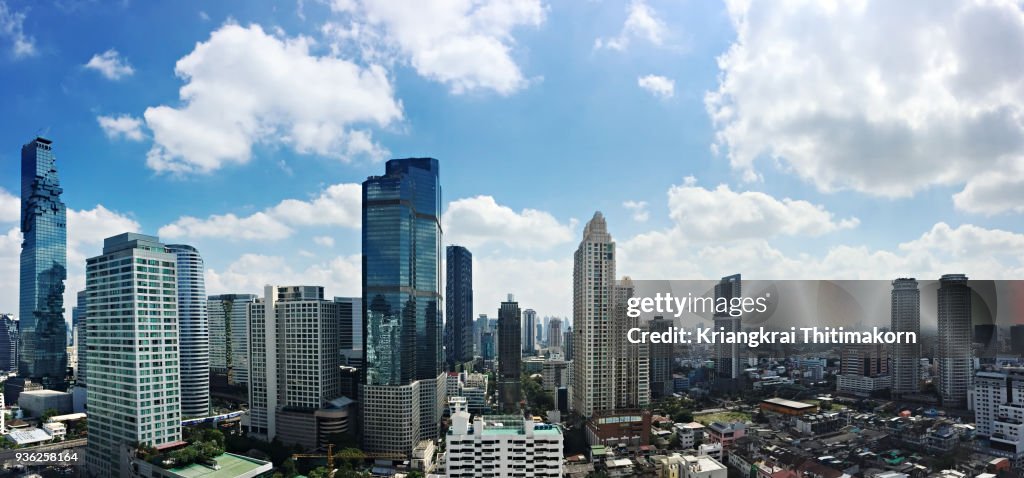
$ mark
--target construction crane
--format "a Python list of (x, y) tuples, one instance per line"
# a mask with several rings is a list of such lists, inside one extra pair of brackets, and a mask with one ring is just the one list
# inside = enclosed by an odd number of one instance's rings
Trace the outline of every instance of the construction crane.
[(334, 444), (330, 442), (327, 446), (327, 450), (326, 455), (322, 454), (294, 454), (290, 457), (294, 460), (302, 458), (326, 458), (327, 462), (327, 467), (329, 471), (329, 477), (333, 477), (335, 472), (334, 461)]

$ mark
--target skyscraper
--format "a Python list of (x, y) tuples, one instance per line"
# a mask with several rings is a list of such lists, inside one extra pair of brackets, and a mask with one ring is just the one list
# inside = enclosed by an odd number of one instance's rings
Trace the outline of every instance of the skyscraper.
[(521, 352), (520, 341), (522, 337), (521, 316), (520, 308), (513, 295), (509, 293), (507, 301), (501, 303), (498, 315), (498, 388), (498, 398), (500, 409), (504, 412), (513, 413), (519, 410), (519, 403), (521, 399)]
[(0, 372), (7, 372), (16, 371), (18, 367), (19, 322), (12, 314), (0, 314)]
[(77, 353), (77, 368), (75, 372), (76, 385), (83, 386), (87, 384), (87, 340), (86, 336), (87, 304), (87, 296), (86, 291), (82, 290), (77, 293), (77, 305), (72, 309), (75, 344), (75, 349)]
[(192, 246), (180, 244), (167, 245), (168, 250), (176, 255), (178, 289), (178, 321), (180, 356), (181, 391), (181, 414), (186, 417), (207, 416), (210, 412), (210, 399), (209, 326), (204, 277), (204, 262), (197, 250)]
[(210, 372), (217, 374), (225, 374), (229, 385), (240, 385), (249, 383), (249, 346), (247, 316), (249, 305), (257, 299), (256, 294), (223, 294), (207, 296), (207, 305), (209, 328)]
[(553, 318), (549, 321), (548, 344), (548, 348), (555, 349), (560, 352), (563, 345), (562, 336), (563, 332), (562, 327), (562, 320), (558, 318)]
[(386, 163), (385, 175), (369, 177), (362, 185), (362, 275), (365, 351), (362, 398), (364, 450), (371, 452), (394, 452), (410, 455), (419, 441), (438, 438), (440, 416), (445, 402), (445, 377), (442, 371), (442, 324), (440, 276), (442, 233), (440, 217), (442, 211), (438, 161), (431, 158), (392, 159)]
[(448, 341), (445, 345), (446, 359), (448, 370), (455, 371), (457, 365), (473, 361), (473, 303), (472, 272), (472, 256), (469, 250), (462, 246), (450, 245), (446, 249), (446, 326)]
[(59, 183), (51, 140), (38, 137), (22, 147), (21, 204), (21, 230), (23, 238), (20, 260), (20, 341), (19, 374), (21, 378), (41, 382), (45, 388), (63, 389), (67, 364), (66, 338), (67, 328), (64, 318), (63, 296), (66, 276), (66, 208), (61, 199), (62, 189)]
[[(649, 369), (651, 397), (657, 399), (668, 397), (673, 393), (673, 345), (669, 343), (653, 343), (649, 345), (650, 365)], [(674, 321), (666, 319), (662, 316), (655, 316), (648, 324), (648, 329), (652, 333), (670, 332)]]
[(521, 330), (522, 355), (531, 356), (536, 354), (536, 337), (537, 315), (535, 310), (531, 309), (525, 309), (522, 313), (522, 332)]
[(613, 322), (614, 326), (612, 335), (613, 352), (615, 359), (616, 409), (639, 409), (647, 406), (650, 401), (649, 350), (647, 343), (631, 343), (627, 338), (629, 329), (639, 328), (639, 317), (630, 317), (628, 313), (628, 299), (633, 297), (635, 289), (633, 281), (628, 276), (615, 282), (614, 295)]
[(608, 231), (606, 222), (601, 212), (596, 212), (584, 228), (583, 237), (574, 255), (573, 290), (573, 321), (572, 356), (566, 358), (574, 360), (573, 375), (572, 408), (585, 418), (590, 418), (597, 412), (615, 409), (616, 400), (616, 356), (614, 352), (615, 332), (613, 317), (615, 290), (615, 245)]
[(120, 476), (120, 446), (134, 443), (157, 446), (181, 440), (181, 404), (180, 397), (176, 255), (154, 237), (130, 232), (105, 239), (102, 255), (87, 259), (87, 340), (93, 352), (90, 356), (87, 400), (89, 413), (86, 463), (93, 476)]
[(962, 274), (946, 274), (941, 277), (938, 293), (938, 333), (937, 337), (938, 387), (943, 406), (952, 407), (965, 407), (967, 398), (967, 392), (971, 387), (973, 375), (971, 344), (972, 333), (971, 290), (967, 282), (967, 277)]
[(286, 444), (297, 444), (306, 448), (313, 448), (321, 442), (318, 411), (327, 406), (328, 402), (340, 396), (341, 378), (339, 347), (342, 304), (324, 298), (324, 288), (317, 286), (265, 286), (263, 299), (249, 304), (251, 367), (249, 385), (251, 431), (262, 434), (269, 440), (277, 439)]
[(1012, 353), (1020, 355), (1024, 355), (1024, 324), (1018, 324), (1010, 326), (1010, 344)]
[[(723, 388), (735, 388), (736, 380), (740, 378), (742, 357), (741, 345), (736, 343), (715, 343), (716, 385)], [(740, 273), (721, 278), (719, 283), (715, 285), (714, 292), (716, 302), (741, 297), (742, 291), (742, 281)], [(714, 315), (714, 330), (724, 332), (738, 332), (742, 330), (742, 318), (733, 316), (727, 311), (716, 311)]]
[[(891, 305), (891, 328), (893, 332), (911, 332), (920, 337), (920, 293), (918, 282), (913, 278), (898, 278), (892, 282)], [(920, 376), (919, 367), (921, 355), (919, 344), (894, 344), (891, 349), (892, 363), (891, 393), (895, 399), (903, 395), (918, 393)]]
[(334, 301), (340, 305), (341, 321), (339, 326), (340, 336), (339, 346), (343, 365), (354, 367), (362, 369), (363, 350), (362, 335), (362, 297), (335, 297)]

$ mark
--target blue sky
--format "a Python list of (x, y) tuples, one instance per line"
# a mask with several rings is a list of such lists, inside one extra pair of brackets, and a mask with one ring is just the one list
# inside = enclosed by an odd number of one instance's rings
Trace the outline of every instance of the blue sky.
[(358, 184), (391, 157), (432, 156), (441, 160), (447, 241), (469, 245), (476, 259), (477, 312), (493, 314), (506, 291), (542, 315), (571, 316), (571, 257), (584, 222), (601, 209), (620, 247), (619, 273), (637, 278), (707, 278), (738, 272), (758, 278), (876, 278), (964, 271), (978, 278), (1019, 278), (1024, 267), (1024, 205), (1024, 61), (1024, 14), (1015, 2), (777, 2), (613, 1), (474, 0), (417, 2), (416, 7), (378, 0), (117, 2), (0, 0), (0, 81), (6, 102), (0, 125), (0, 286), (0, 310), (16, 310), (18, 157), (20, 146), (42, 131), (54, 140), (69, 216), (69, 297), (84, 285), (82, 260), (99, 252), (102, 238), (131, 228), (199, 247), (207, 262), (207, 292), (256, 292), (263, 283), (321, 283), (334, 295), (359, 294)]

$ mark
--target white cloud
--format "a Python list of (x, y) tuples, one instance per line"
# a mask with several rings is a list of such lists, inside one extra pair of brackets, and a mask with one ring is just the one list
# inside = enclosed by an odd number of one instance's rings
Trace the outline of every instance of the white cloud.
[(206, 42), (198, 43), (193, 51), (177, 62), (175, 72), (187, 83), (180, 89), (181, 107), (159, 106), (147, 108), (144, 115), (148, 127), (153, 132), (154, 144), (147, 157), (147, 163), (153, 170), (180, 173), (196, 172), (209, 173), (229, 163), (249, 162), (254, 144), (285, 145), (300, 153), (336, 157), (346, 160), (364, 156), (377, 161), (387, 155), (386, 150), (374, 142), (369, 131), (354, 128), (368, 126), (385, 127), (401, 120), (404, 113), (384, 68), (377, 65), (363, 67), (339, 58), (311, 54), (312, 39), (302, 36), (289, 38), (270, 35), (257, 25), (246, 27), (228, 23), (212, 33)]
[(334, 238), (329, 236), (313, 236), (313, 242), (318, 245), (329, 248), (334, 246), (335, 242)]
[(826, 191), (850, 189), (882, 196), (906, 196), (933, 185), (971, 184), (973, 178), (1007, 161), (1020, 161), (1024, 153), (1024, 86), (1024, 10), (1013, 0), (928, 2), (892, 2), (881, 0), (824, 2), (788, 1), (766, 3), (732, 0), (726, 3), (738, 36), (734, 44), (718, 60), (721, 71), (718, 89), (706, 95), (706, 107), (718, 132), (714, 149), (727, 155), (733, 168), (750, 181), (759, 178), (759, 158), (771, 158), (781, 167)]
[(128, 115), (120, 115), (116, 116), (98, 116), (97, 120), (99, 124), (108, 138), (113, 139), (122, 138), (133, 141), (140, 141), (144, 139), (144, 135), (142, 131), (142, 120)]
[(527, 209), (517, 212), (506, 206), (500, 205), (490, 196), (480, 196), (460, 199), (450, 203), (442, 219), (447, 242), (466, 246), (471, 248), (490, 243), (498, 243), (514, 249), (547, 249), (555, 245), (570, 242), (574, 237), (575, 220), (571, 220), (568, 224), (561, 223), (549, 213), (533, 209)]
[(21, 248), (22, 236), (19, 227), (13, 226), (5, 233), (0, 233), (0, 312), (18, 314), (19, 300), (18, 294), (19, 288), (19, 257)]
[(623, 207), (631, 211), (633, 219), (638, 222), (645, 222), (649, 219), (648, 204), (644, 201), (634, 201), (630, 200), (623, 203)]
[(37, 52), (34, 38), (25, 34), (23, 27), (26, 16), (25, 12), (18, 12), (11, 10), (5, 1), (0, 0), (0, 37), (5, 38), (11, 42), (10, 48), (14, 57), (19, 58), (35, 55)]
[(490, 90), (506, 96), (521, 89), (529, 84), (513, 57), (514, 39), (513, 30), (522, 27), (537, 27), (545, 21), (546, 8), (540, 0), (422, 0), (412, 4), (386, 0), (332, 1), (331, 8), (346, 15), (346, 21), (327, 23), (322, 31), (344, 47), (352, 45), (367, 58), (396, 58), (412, 66), (420, 75), (445, 84), (456, 94), (477, 90)]
[(637, 82), (638, 86), (649, 92), (653, 95), (659, 98), (664, 99), (673, 98), (675, 91), (675, 81), (664, 76), (652, 75), (647, 75), (638, 78)]
[(506, 299), (508, 293), (513, 293), (521, 308), (531, 308), (537, 310), (540, 316), (550, 315), (564, 317), (572, 317), (572, 284), (573, 262), (571, 256), (554, 260), (543, 260), (524, 257), (482, 257), (474, 256), (474, 306), (476, 314), (486, 314), (492, 317), (496, 316), (500, 303)]
[(1024, 158), (1015, 158), (1000, 162), (997, 166), (982, 172), (974, 177), (965, 185), (964, 189), (953, 196), (954, 204), (957, 209), (968, 212), (989, 215), (1007, 212), (1013, 212), (1020, 213), (1024, 212)]
[(295, 232), (292, 226), (326, 225), (359, 228), (361, 223), (361, 185), (353, 183), (331, 185), (316, 197), (308, 201), (293, 199), (287, 199), (268, 209), (243, 217), (230, 213), (210, 216), (204, 219), (189, 216), (185, 216), (159, 229), (159, 236), (169, 238), (183, 238), (216, 237), (238, 240), (277, 240), (289, 237)]
[(325, 286), (325, 297), (342, 296), (361, 296), (361, 255), (339, 256), (327, 261), (314, 264), (301, 270), (296, 270), (290, 261), (284, 257), (253, 254), (244, 254), (221, 271), (208, 266), (205, 273), (205, 285), (209, 294), (237, 293), (247, 293), (262, 294), (264, 285), (314, 285)]
[(857, 218), (836, 220), (833, 214), (820, 205), (816, 205), (806, 201), (787, 198), (779, 199), (762, 192), (752, 191), (738, 192), (723, 184), (713, 189), (706, 189), (697, 185), (695, 178), (687, 177), (682, 185), (672, 186), (668, 193), (668, 204), (671, 217), (684, 236), (693, 240), (718, 241), (726, 239), (766, 238), (774, 236), (817, 236), (834, 231), (856, 227), (860, 223)]
[(89, 61), (85, 64), (85, 68), (96, 70), (106, 78), (112, 80), (118, 80), (124, 77), (134, 75), (134, 68), (114, 49), (110, 49), (101, 54), (94, 54)]
[(626, 50), (632, 41), (636, 39), (645, 40), (656, 46), (663, 45), (668, 34), (667, 27), (654, 10), (642, 0), (633, 0), (627, 9), (627, 18), (619, 34), (613, 37), (595, 39), (594, 49), (608, 49), (620, 51)]
[(16, 222), (20, 220), (20, 198), (10, 193), (4, 189), (0, 187), (0, 223), (5, 222)]

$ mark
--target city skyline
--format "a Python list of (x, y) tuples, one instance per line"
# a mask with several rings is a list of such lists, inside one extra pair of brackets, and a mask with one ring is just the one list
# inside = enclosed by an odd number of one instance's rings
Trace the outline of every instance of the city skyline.
[[(315, 1), (287, 7), (258, 2), (156, 6), (130, 2), (107, 11), (32, 8), (24, 1), (4, 0), (21, 33), (0, 36), (1, 70), (13, 101), (0, 133), (0, 282), (0, 311), (16, 312), (15, 259), (19, 247), (17, 149), (40, 130), (55, 140), (69, 212), (69, 275), (64, 304), (84, 287), (81, 259), (100, 253), (102, 238), (130, 229), (197, 246), (208, 259), (208, 293), (256, 293), (267, 283), (298, 283), (311, 276), (334, 296), (358, 295), (358, 182), (380, 168), (380, 158), (437, 156), (448, 170), (443, 218), (449, 242), (473, 249), (478, 281), (474, 314), (488, 313), (516, 283), (521, 302), (541, 314), (565, 317), (571, 314), (570, 255), (586, 217), (600, 209), (616, 227), (621, 253), (619, 268), (635, 278), (716, 278), (740, 259), (749, 278), (935, 277), (951, 269), (982, 279), (1020, 276), (1024, 243), (1016, 197), (1020, 182), (1021, 126), (1003, 116), (1022, 109), (1013, 82), (1014, 44), (971, 44), (956, 35), (911, 44), (899, 63), (909, 72), (890, 74), (874, 43), (899, 43), (905, 32), (934, 32), (957, 25), (976, 9), (951, 1), (934, 16), (897, 26), (874, 17), (887, 9), (777, 9), (760, 15), (757, 5), (706, 3), (676, 6), (663, 1), (561, 3), (526, 0), (495, 22), (482, 21), (479, 7), (434, 12), (472, 20), (469, 29), (428, 37), (424, 44), (404, 44), (397, 30), (411, 27), (400, 18), (379, 15), (379, 34), (364, 45), (341, 39), (350, 21), (362, 21), (376, 2), (353, 2), (355, 10), (343, 11)], [(315, 62), (350, 65), (365, 77), (360, 96), (323, 97), (338, 115), (267, 102), (297, 90), (289, 82), (262, 91), (246, 80), (265, 78), (272, 69), (311, 64), (310, 78), (334, 79)], [(445, 74), (418, 61), (431, 51), (448, 51), (442, 39), (476, 34), (495, 41), (497, 70), (454, 52), (451, 60), (465, 67)], [(221, 108), (214, 93), (181, 100), (179, 89), (209, 84), (260, 99), (251, 109), (224, 108), (243, 124), (265, 124), (282, 135), (273, 138), (211, 120), (202, 112)], [(770, 58), (771, 47), (792, 42), (803, 21), (830, 25), (812, 34), (848, 33), (859, 40), (840, 48), (825, 40), (802, 43), (792, 58)], [(981, 56), (1007, 75), (972, 68), (943, 75), (907, 58), (932, 58), (939, 51), (967, 66)], [(241, 78), (215, 65), (250, 61), (251, 52), (232, 43), (264, 45), (276, 54)], [(829, 59), (818, 76), (794, 68), (757, 69), (798, 57)], [(169, 134), (178, 119), (205, 126), (218, 141)], [(775, 111), (818, 111), (830, 121), (809, 121), (804, 115), (776, 118), (768, 105), (793, 106)], [(877, 70), (886, 89), (844, 74), (855, 60), (857, 71)], [(748, 89), (778, 75), (773, 85), (802, 84), (800, 91), (768, 89), (753, 99)], [(916, 165), (945, 160), (949, 167), (896, 170), (890, 154)], [(938, 98), (920, 121), (909, 119), (926, 90)], [(838, 83), (865, 101), (813, 94)], [(181, 26), (166, 37), (152, 39), (152, 25), (169, 21)], [(850, 144), (832, 142), (833, 126), (859, 134)], [(976, 10), (1011, 18), (1007, 3), (996, 2)], [(934, 141), (945, 145), (937, 151), (907, 151), (903, 145)], [(621, 173), (628, 169), (649, 172), (642, 182)], [(799, 137), (813, 138), (806, 151), (793, 145)], [(594, 184), (564, 195), (565, 185)], [(134, 22), (117, 22), (120, 13), (132, 13)], [(1001, 127), (978, 127), (984, 117)], [(395, 57), (370, 58), (372, 50)], [(525, 270), (543, 271), (531, 281)]]

